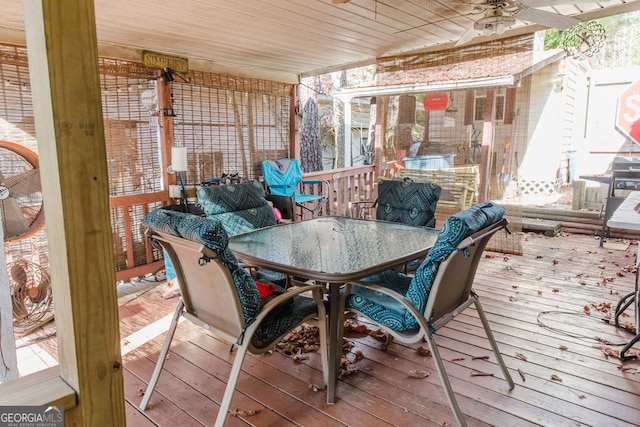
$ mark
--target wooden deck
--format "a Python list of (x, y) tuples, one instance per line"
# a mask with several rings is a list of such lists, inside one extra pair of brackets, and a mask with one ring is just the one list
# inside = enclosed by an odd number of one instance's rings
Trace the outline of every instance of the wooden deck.
[[(632, 335), (601, 320), (611, 314), (620, 297), (634, 289), (635, 242), (625, 249), (625, 242), (611, 242), (613, 248), (599, 248), (596, 237), (562, 233), (554, 238), (526, 232), (523, 239), (523, 256), (487, 252), (480, 265), (475, 286), (517, 387), (510, 393), (491, 352), (473, 308), (466, 311), (436, 335), (457, 398), (470, 426), (582, 426), (613, 426), (636, 425), (640, 422), (640, 361), (624, 362), (606, 353), (619, 351)], [(455, 426), (455, 421), (447, 403), (433, 361), (413, 348), (393, 343), (383, 352), (380, 341), (369, 335), (351, 333), (348, 339), (355, 345), (348, 356), (354, 359), (358, 351), (365, 357), (350, 365), (357, 370), (339, 380), (336, 405), (326, 405), (326, 393), (313, 387), (322, 383), (319, 355), (309, 352), (300, 363), (278, 352), (261, 356), (247, 356), (231, 406), (239, 414), (227, 418), (227, 425), (284, 426)], [(153, 368), (169, 318), (178, 302), (177, 298), (163, 299), (158, 287), (123, 300), (120, 310), (128, 426), (182, 426), (213, 425), (234, 355), (228, 345), (185, 321), (180, 324), (172, 348), (149, 409), (143, 414), (136, 409)], [(411, 370), (425, 370), (431, 375), (421, 380), (410, 377)], [(55, 344), (42, 342), (38, 345), (51, 351)], [(473, 376), (474, 370), (496, 376)], [(623, 320), (634, 322), (631, 315)], [(633, 350), (640, 353), (640, 343)]]

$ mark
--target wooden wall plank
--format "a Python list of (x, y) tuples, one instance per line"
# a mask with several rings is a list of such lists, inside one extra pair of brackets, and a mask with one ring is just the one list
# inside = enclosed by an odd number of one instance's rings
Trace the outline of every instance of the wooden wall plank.
[(46, 1), (25, 2), (25, 21), (42, 182), (50, 250), (50, 265), (53, 291), (56, 304), (56, 325), (59, 343), (60, 375), (76, 392), (78, 405), (65, 413), (65, 424), (87, 426), (110, 425), (125, 425), (124, 397), (113, 252), (108, 193), (108, 177), (99, 78), (94, 6), (93, 0), (61, 0), (56, 2)]

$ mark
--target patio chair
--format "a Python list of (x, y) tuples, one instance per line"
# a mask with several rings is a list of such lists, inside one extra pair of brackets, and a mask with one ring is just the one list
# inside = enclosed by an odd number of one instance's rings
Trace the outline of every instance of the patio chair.
[(300, 208), (300, 216), (301, 218), (306, 210), (313, 217), (319, 213), (321, 209), (328, 199), (327, 195), (319, 194), (309, 194), (301, 192), (304, 185), (320, 185), (320, 193), (327, 192), (329, 187), (325, 181), (317, 180), (303, 180), (301, 171), (299, 161), (295, 159), (283, 159), (272, 161), (264, 161), (261, 163), (264, 181), (267, 187), (267, 192), (266, 199), (272, 201), (272, 204), (281, 211), (283, 218), (292, 219), (294, 218), (296, 206)]
[[(198, 201), (207, 217), (219, 220), (229, 236), (277, 224), (272, 207), (265, 198), (264, 188), (258, 181), (237, 184), (202, 186), (197, 191)], [(289, 278), (285, 274), (273, 271), (256, 269), (256, 279), (270, 281), (282, 286), (287, 286)]]
[(376, 209), (376, 219), (404, 223), (409, 225), (435, 227), (436, 223), (435, 212), (441, 192), (441, 186), (435, 183), (416, 182), (408, 178), (401, 180), (393, 180), (389, 179), (381, 180), (378, 184), (378, 198), (373, 202), (354, 202), (353, 204), (356, 208), (356, 216), (365, 218), (367, 209)]
[[(376, 209), (376, 219), (404, 223), (409, 225), (430, 227), (434, 228), (436, 224), (435, 212), (441, 193), (441, 185), (434, 183), (416, 182), (408, 178), (400, 180), (385, 179), (378, 182), (378, 198), (373, 202), (355, 202), (351, 205), (356, 207), (357, 217), (364, 218), (370, 216), (365, 212), (370, 209)], [(415, 260), (408, 263), (401, 269), (405, 272), (413, 271), (418, 267), (420, 260)]]
[[(241, 267), (228, 247), (228, 236), (220, 222), (184, 213), (156, 209), (144, 218), (145, 234), (154, 242), (159, 243), (169, 256), (174, 267), (182, 296), (169, 328), (154, 371), (140, 405), (141, 410), (146, 410), (164, 364), (173, 337), (180, 318), (185, 317), (219, 337), (237, 345), (237, 351), (215, 424), (220, 427), (224, 424), (235, 387), (247, 351), (256, 354), (263, 354), (279, 342), (282, 337), (303, 322), (318, 319), (321, 348), (321, 355), (325, 385), (328, 379), (326, 324), (322, 285), (308, 285), (284, 292), (270, 300), (263, 299), (256, 283), (246, 271)], [(308, 291), (313, 298), (300, 296)]]
[(357, 283), (347, 284), (341, 297), (342, 313), (346, 311), (356, 313), (369, 319), (389, 334), (394, 339), (405, 344), (414, 344), (426, 340), (432, 355), (449, 403), (459, 424), (466, 425), (462, 412), (456, 400), (434, 338), (436, 332), (473, 303), (510, 390), (514, 384), (500, 353), (477, 295), (472, 288), (477, 267), (487, 243), (496, 232), (506, 228), (507, 220), (503, 218), (505, 207), (486, 202), (472, 207), (450, 217), (441, 229), (437, 241), (413, 277), (390, 270), (368, 277)]

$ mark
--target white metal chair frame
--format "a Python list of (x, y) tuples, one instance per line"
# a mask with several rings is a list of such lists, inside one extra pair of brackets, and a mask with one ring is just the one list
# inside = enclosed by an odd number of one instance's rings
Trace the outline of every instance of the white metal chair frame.
[[(514, 389), (514, 382), (505, 364), (477, 295), (472, 288), (477, 267), (486, 245), (491, 237), (498, 231), (506, 228), (508, 221), (504, 219), (477, 232), (463, 240), (457, 247), (440, 265), (428, 297), (425, 313), (420, 312), (403, 296), (383, 286), (369, 283), (353, 282), (357, 285), (369, 288), (391, 297), (410, 311), (419, 324), (419, 328), (409, 331), (397, 332), (373, 321), (392, 337), (400, 342), (407, 344), (414, 344), (426, 339), (445, 390), (448, 401), (460, 426), (466, 426), (463, 414), (457, 402), (434, 338), (436, 332), (472, 304), (474, 304), (493, 351), (505, 378), (509, 385), (509, 390)], [(341, 299), (341, 308), (345, 308), (345, 300), (353, 284), (347, 284)], [(364, 314), (354, 309), (346, 308), (346, 310), (364, 316)], [(346, 311), (341, 309), (341, 314)]]
[[(265, 304), (253, 322), (247, 326), (239, 297), (229, 270), (216, 258), (216, 254), (206, 246), (181, 238), (153, 231), (146, 230), (147, 236), (160, 243), (171, 259), (183, 297), (175, 311), (155, 368), (139, 407), (142, 411), (146, 410), (165, 362), (180, 317), (184, 317), (219, 337), (237, 345), (237, 351), (216, 420), (215, 426), (220, 427), (224, 424), (246, 352), (262, 354), (270, 350), (285, 334), (264, 347), (256, 347), (252, 342), (252, 337), (262, 322), (276, 306), (283, 302), (303, 293), (310, 291), (318, 307), (317, 315), (320, 336), (322, 364), (325, 384), (328, 384), (328, 365), (326, 315), (323, 299), (324, 286), (318, 285), (310, 285), (296, 288), (276, 297)], [(210, 261), (203, 265), (198, 262), (203, 256)], [(309, 316), (302, 321), (312, 321), (316, 316)]]

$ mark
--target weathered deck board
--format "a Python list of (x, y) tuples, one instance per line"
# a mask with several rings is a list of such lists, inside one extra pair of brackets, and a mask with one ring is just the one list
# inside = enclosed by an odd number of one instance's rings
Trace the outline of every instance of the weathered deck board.
[[(470, 426), (491, 425), (525, 426), (530, 425), (634, 425), (640, 417), (637, 403), (640, 392), (640, 374), (621, 372), (622, 361), (605, 356), (595, 336), (618, 344), (630, 340), (630, 334), (600, 320), (607, 314), (596, 309), (599, 304), (611, 303), (610, 314), (621, 296), (634, 288), (634, 274), (621, 269), (634, 264), (636, 245), (622, 251), (599, 248), (597, 240), (589, 236), (562, 234), (553, 238), (527, 232), (523, 237), (523, 256), (497, 254), (484, 258), (479, 267), (475, 286), (516, 385), (515, 389), (509, 392), (474, 310), (468, 309), (436, 335), (454, 389)], [(269, 424), (377, 426), (382, 425), (455, 425), (432, 360), (419, 355), (414, 348), (393, 343), (385, 353), (377, 340), (368, 336), (350, 337), (365, 358), (357, 364), (359, 371), (340, 380), (336, 405), (326, 405), (324, 392), (313, 392), (308, 385), (321, 383), (320, 357), (313, 353), (300, 364), (277, 353), (247, 358), (232, 405), (250, 409), (263, 408), (259, 414), (243, 419), (250, 424), (267, 425), (265, 415), (269, 414)], [(199, 393), (206, 394), (215, 402), (220, 400), (232, 358), (228, 354), (228, 344), (200, 332), (187, 343), (177, 344), (167, 364), (171, 381), (182, 384), (194, 382)], [(217, 378), (216, 385), (202, 386), (195, 373), (189, 374), (187, 359), (199, 367), (206, 378)], [(412, 369), (426, 370), (430, 375), (425, 380), (410, 379), (408, 373)], [(541, 312), (549, 312), (543, 320), (559, 330), (550, 330), (537, 323)], [(469, 375), (474, 369), (496, 375), (479, 377)], [(150, 375), (139, 370), (141, 387)], [(640, 362), (632, 361), (623, 365), (640, 369)], [(474, 356), (490, 355), (489, 360), (472, 360)], [(214, 418), (216, 404), (208, 408)], [(584, 306), (590, 307), (590, 315), (584, 312)], [(551, 380), (554, 374), (563, 381)], [(136, 365), (127, 361), (125, 368)]]
[[(602, 320), (607, 314), (602, 305), (610, 303), (609, 318), (619, 298), (634, 289), (634, 273), (626, 270), (635, 263), (635, 242), (624, 251), (598, 247), (598, 240), (590, 236), (562, 233), (554, 238), (527, 232), (523, 235), (523, 256), (491, 253), (480, 261), (475, 286), (516, 387), (509, 392), (474, 309), (468, 309), (435, 335), (459, 403), (470, 426), (576, 426), (637, 426), (640, 415), (640, 361), (624, 362), (604, 354), (599, 339), (619, 344), (628, 342), (632, 335)], [(432, 358), (420, 355), (414, 347), (393, 343), (386, 352), (381, 350), (381, 342), (369, 336), (346, 334), (365, 358), (357, 363), (358, 371), (339, 380), (336, 405), (326, 405), (326, 392), (310, 388), (323, 382), (319, 355), (312, 353), (299, 363), (276, 352), (260, 356), (247, 355), (231, 407), (240, 410), (260, 410), (255, 416), (228, 416), (226, 425), (331, 426), (375, 427), (392, 425), (455, 426), (455, 421), (444, 395)], [(127, 422), (129, 426), (190, 426), (213, 425), (235, 353), (229, 353), (229, 344), (215, 338), (186, 321), (181, 323), (149, 409), (143, 413), (137, 409), (164, 338), (163, 322), (173, 311), (179, 299), (163, 299), (158, 287), (120, 305), (121, 337), (141, 344), (135, 348), (128, 347), (123, 357)], [(55, 340), (38, 342), (39, 349), (55, 356), (57, 344)], [(409, 378), (409, 370), (425, 370), (431, 375), (423, 380)], [(470, 376), (473, 369), (494, 374), (494, 376)], [(489, 360), (472, 360), (474, 356), (488, 355)], [(640, 353), (640, 343), (632, 350)], [(633, 321), (633, 315), (622, 320)], [(561, 381), (551, 379), (555, 374)]]

